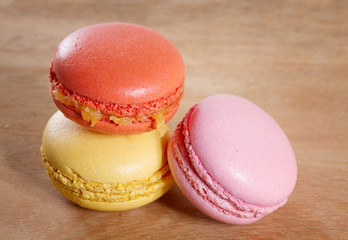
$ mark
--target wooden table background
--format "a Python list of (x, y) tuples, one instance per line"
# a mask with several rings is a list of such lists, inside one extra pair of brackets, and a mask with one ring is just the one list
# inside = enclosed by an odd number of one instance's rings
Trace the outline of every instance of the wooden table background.
[[(0, 239), (215, 239), (348, 239), (348, 1), (321, 0), (317, 1), (210, 1), (206, 0), (192, 1), (82, 1), (24, 1), (0, 0), (0, 214)], [(175, 185), (163, 198), (144, 207), (124, 212), (100, 212), (82, 209), (66, 200), (53, 186), (45, 172), (39, 152), (42, 131), (46, 122), (56, 109), (49, 95), (48, 67), (55, 48), (66, 35), (83, 26), (112, 21), (132, 22), (150, 27), (168, 37), (182, 53), (186, 66), (185, 95), (178, 112), (170, 122), (171, 129), (178, 123), (190, 106), (210, 95), (220, 93), (235, 94), (249, 99), (263, 108), (277, 120), (289, 137), (297, 157), (298, 169), (297, 185), (287, 204), (282, 208), (254, 224), (246, 226), (227, 225), (208, 218), (192, 206)]]

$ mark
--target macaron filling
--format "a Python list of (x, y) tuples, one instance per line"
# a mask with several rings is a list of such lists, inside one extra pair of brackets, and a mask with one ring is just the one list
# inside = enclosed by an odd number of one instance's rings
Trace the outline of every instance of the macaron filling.
[(93, 126), (99, 121), (107, 121), (119, 125), (126, 125), (138, 122), (156, 121), (156, 126), (162, 136), (168, 129), (165, 123), (166, 115), (170, 112), (172, 108), (178, 104), (183, 95), (183, 90), (184, 86), (183, 83), (172, 93), (165, 97), (143, 104), (119, 104), (102, 102), (93, 100), (85, 96), (82, 96), (69, 90), (58, 81), (51, 65), (50, 69), (51, 93), (55, 99), (76, 112), (80, 113), (82, 118)]
[(178, 126), (173, 136), (173, 146), (175, 158), (178, 166), (183, 173), (187, 181), (197, 193), (200, 196), (211, 205), (219, 211), (225, 214), (247, 219), (260, 218), (270, 213), (285, 204), (286, 200), (277, 205), (268, 207), (262, 207), (246, 203), (246, 202), (239, 199), (229, 192), (224, 189), (208, 172), (193, 149), (190, 138), (189, 123), (192, 113), (197, 105), (192, 107), (183, 120)]
[(116, 183), (103, 183), (91, 181), (83, 178), (76, 172), (72, 169), (68, 168), (69, 175), (62, 172), (53, 165), (46, 157), (42, 147), (40, 149), (43, 161), (47, 170), (47, 173), (53, 181), (61, 185), (78, 198), (91, 201), (117, 203), (131, 201), (142, 197), (146, 197), (162, 189), (173, 181), (172, 176), (169, 169), (168, 162), (167, 162), (149, 178), (140, 180), (135, 180), (124, 184)]

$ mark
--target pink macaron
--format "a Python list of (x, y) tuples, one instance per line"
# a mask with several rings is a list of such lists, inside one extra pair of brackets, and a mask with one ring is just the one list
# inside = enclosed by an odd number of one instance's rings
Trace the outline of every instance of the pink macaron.
[(199, 209), (207, 215), (217, 220), (231, 224), (250, 224), (262, 218), (285, 204), (296, 183), (297, 175), (296, 160), (292, 148), (286, 135), (272, 117), (256, 105), (245, 99), (231, 95), (215, 95), (205, 99), (190, 109), (182, 121), (177, 127), (168, 145), (168, 159), (172, 173), (179, 187), (187, 198)]

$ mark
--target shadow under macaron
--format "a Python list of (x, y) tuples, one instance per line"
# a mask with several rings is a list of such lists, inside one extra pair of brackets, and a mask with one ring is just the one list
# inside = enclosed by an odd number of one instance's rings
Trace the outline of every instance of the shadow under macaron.
[(161, 204), (163, 204), (174, 211), (179, 212), (177, 213), (181, 215), (185, 215), (188, 217), (192, 217), (192, 218), (204, 220), (217, 222), (219, 222), (212, 219), (204, 214), (193, 205), (184, 195), (180, 190), (176, 183), (174, 183), (174, 184), (170, 190), (163, 196), (158, 200), (157, 201)]

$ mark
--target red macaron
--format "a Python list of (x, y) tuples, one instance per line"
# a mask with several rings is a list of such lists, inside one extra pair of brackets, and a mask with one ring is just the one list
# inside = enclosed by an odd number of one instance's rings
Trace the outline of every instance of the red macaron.
[(183, 94), (185, 76), (183, 59), (176, 47), (166, 38), (153, 30), (139, 25), (124, 23), (105, 23), (84, 27), (70, 34), (59, 44), (52, 59), (50, 70), (51, 93), (55, 103), (65, 116), (79, 124), (98, 132), (116, 134), (131, 134), (149, 131), (156, 128), (165, 131), (165, 122), (169, 121), (177, 110)]

